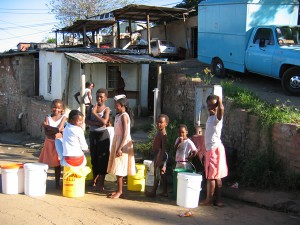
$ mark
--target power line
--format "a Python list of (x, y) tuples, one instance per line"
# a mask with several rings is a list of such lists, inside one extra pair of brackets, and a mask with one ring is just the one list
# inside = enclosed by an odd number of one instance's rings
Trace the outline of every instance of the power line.
[(18, 9), (4, 8), (0, 8), (0, 10), (32, 10), (34, 11), (37, 10), (35, 11), (40, 10), (50, 10), (48, 9)]
[(31, 12), (25, 13), (11, 12), (1, 12), (0, 10), (0, 13), (13, 14), (56, 14), (54, 13), (49, 13), (51, 12), (45, 13), (29, 13)]
[(56, 22), (52, 22), (50, 23), (43, 23), (39, 24), (25, 25), (18, 25), (11, 27), (0, 27), (0, 30), (6, 30), (20, 28), (20, 27), (23, 28), (29, 28), (43, 26), (52, 25), (57, 24)]
[[(42, 31), (34, 33), (24, 35), (18, 36), (10, 37), (8, 38), (13, 39), (27, 36), (38, 34), (43, 33), (48, 31), (50, 30), (44, 30), (46, 31)], [(7, 38), (2, 38), (4, 39), (0, 39), (1, 40), (7, 40)]]

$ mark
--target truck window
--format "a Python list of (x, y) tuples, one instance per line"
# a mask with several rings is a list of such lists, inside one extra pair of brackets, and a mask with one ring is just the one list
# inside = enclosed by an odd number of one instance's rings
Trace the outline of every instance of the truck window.
[(294, 45), (299, 44), (299, 37), (300, 31), (299, 33), (300, 28), (298, 26), (292, 27), (287, 26), (283, 26), (281, 27), (277, 27), (276, 30), (277, 40), (280, 46), (281, 45)]
[(254, 44), (259, 44), (260, 40), (264, 39), (265, 41), (265, 45), (274, 45), (274, 37), (272, 31), (272, 29), (266, 28), (259, 28), (256, 33), (254, 38), (253, 41)]

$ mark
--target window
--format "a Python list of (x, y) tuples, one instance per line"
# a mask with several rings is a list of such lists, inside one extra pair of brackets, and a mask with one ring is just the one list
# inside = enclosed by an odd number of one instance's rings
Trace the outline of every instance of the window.
[(274, 40), (272, 30), (268, 28), (259, 28), (256, 33), (255, 36), (254, 41), (253, 39), (254, 44), (259, 44), (260, 40), (264, 40), (266, 45), (274, 45)]
[(51, 94), (52, 84), (52, 63), (48, 63), (47, 79), (47, 91), (50, 95)]
[(117, 87), (118, 77), (117, 71), (119, 71), (119, 66), (107, 66), (107, 89), (115, 89)]

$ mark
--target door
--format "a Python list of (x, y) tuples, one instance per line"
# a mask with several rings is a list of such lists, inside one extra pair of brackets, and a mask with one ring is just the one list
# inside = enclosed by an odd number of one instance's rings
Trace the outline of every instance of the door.
[[(255, 34), (254, 36), (255, 37), (250, 39), (251, 43), (249, 43), (246, 53), (245, 64), (248, 71), (268, 76), (271, 76), (273, 57), (275, 49), (275, 45), (273, 32), (272, 29), (268, 28), (259, 28)], [(260, 45), (260, 43), (264, 43), (262, 42), (266, 43), (264, 45)]]

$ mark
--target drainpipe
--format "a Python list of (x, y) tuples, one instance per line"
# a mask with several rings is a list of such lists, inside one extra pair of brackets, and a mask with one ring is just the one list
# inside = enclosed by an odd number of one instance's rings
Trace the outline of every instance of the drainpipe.
[(23, 112), (21, 112), (18, 116), (20, 127), (20, 131), (22, 131), (22, 122)]

